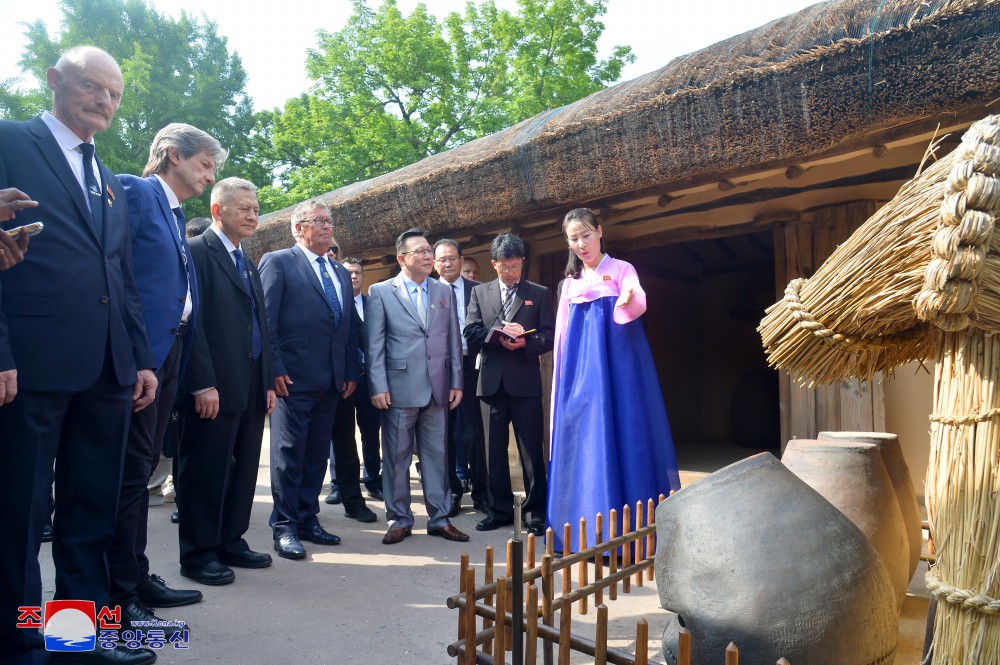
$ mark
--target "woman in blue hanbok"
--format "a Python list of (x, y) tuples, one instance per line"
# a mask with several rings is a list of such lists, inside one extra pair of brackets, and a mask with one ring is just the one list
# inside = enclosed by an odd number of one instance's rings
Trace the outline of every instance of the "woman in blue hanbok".
[(547, 518), (555, 533), (555, 552), (563, 551), (563, 526), (567, 521), (572, 526), (571, 551), (578, 550), (580, 517), (587, 519), (587, 546), (595, 545), (595, 514), (602, 513), (605, 521), (604, 538), (610, 533), (609, 511), (616, 508), (619, 515), (618, 534), (622, 534), (621, 515), (623, 506), (647, 501), (680, 488), (676, 459), (657, 372), (640, 317), (646, 311), (646, 297), (633, 266), (604, 254), (601, 226), (588, 208), (570, 210), (564, 218), (563, 228), (570, 250), (565, 279), (562, 284), (556, 318)]

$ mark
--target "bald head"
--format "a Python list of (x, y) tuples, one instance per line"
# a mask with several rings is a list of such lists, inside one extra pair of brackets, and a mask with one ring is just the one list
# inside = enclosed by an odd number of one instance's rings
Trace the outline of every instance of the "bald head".
[(81, 46), (71, 48), (60, 57), (55, 66), (47, 70), (47, 85), (53, 92), (53, 115), (78, 136), (82, 141), (89, 142), (96, 132), (108, 129), (121, 102), (123, 87), (123, 77), (117, 62), (106, 52), (94, 46)]

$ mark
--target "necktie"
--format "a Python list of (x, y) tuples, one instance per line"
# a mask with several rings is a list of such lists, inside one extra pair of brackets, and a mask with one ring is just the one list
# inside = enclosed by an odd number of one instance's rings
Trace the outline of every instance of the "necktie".
[(512, 302), (518, 286), (518, 283), (516, 283), (507, 288), (507, 292), (502, 308), (502, 319), (505, 323), (507, 321), (512, 307)]
[(237, 269), (240, 274), (252, 304), (252, 351), (254, 359), (259, 358), (262, 348), (261, 335), (258, 320), (257, 304), (253, 295), (253, 291), (249, 275), (248, 268), (241, 250), (238, 248), (232, 252), (236, 262)]
[(174, 220), (175, 230), (178, 236), (182, 250), (182, 255), (183, 263), (186, 270), (188, 261), (186, 251), (184, 251), (184, 235), (182, 231), (185, 225), (185, 218), (182, 210), (179, 206), (171, 209), (174, 215)]
[(459, 299), (459, 294), (457, 285), (453, 284), (451, 286), (453, 294), (454, 305), (456, 310), (456, 314), (459, 321), (460, 334), (462, 345), (463, 355), (467, 355), (468, 351), (467, 347), (467, 343), (465, 339), (462, 335), (462, 331), (464, 320)]
[(418, 285), (415, 290), (416, 298), (416, 308), (422, 325), (426, 327), (427, 321), (427, 315), (422, 295), (423, 289)]
[(327, 268), (326, 260), (323, 256), (316, 259), (320, 266), (320, 272), (322, 284), (328, 301), (334, 315), (335, 325), (339, 327), (343, 315), (341, 306), (331, 277)]
[(95, 155), (95, 146), (90, 143), (83, 143), (79, 146), (83, 155), (83, 163), (85, 183), (94, 227), (99, 240), (103, 242), (104, 219), (103, 198), (93, 167), (93, 162)]

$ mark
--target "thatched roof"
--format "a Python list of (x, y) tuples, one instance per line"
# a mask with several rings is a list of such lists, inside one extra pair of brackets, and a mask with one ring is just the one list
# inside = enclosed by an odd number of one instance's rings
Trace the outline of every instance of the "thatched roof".
[[(689, 181), (756, 165), (800, 158), (888, 128), (929, 118), (974, 118), (1000, 94), (1000, 0), (830, 0), (674, 60), (661, 69), (594, 94), (571, 105), (540, 114), (513, 127), (385, 175), (341, 188), (322, 197), (331, 207), (344, 253), (372, 257), (389, 252), (399, 231), (418, 225), (433, 235), (473, 233), (477, 227), (511, 224), (548, 212), (671, 182)], [(266, 216), (251, 246), (257, 250), (290, 245), (289, 208)]]

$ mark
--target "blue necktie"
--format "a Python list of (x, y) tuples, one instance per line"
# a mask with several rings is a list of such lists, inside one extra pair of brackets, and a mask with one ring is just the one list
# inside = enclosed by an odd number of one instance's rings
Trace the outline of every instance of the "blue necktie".
[(232, 252), (236, 262), (237, 269), (241, 276), (246, 290), (250, 297), (253, 308), (252, 315), (252, 351), (254, 359), (259, 358), (262, 348), (261, 335), (258, 320), (257, 304), (255, 300), (247, 266), (242, 251), (238, 248)]
[(92, 218), (98, 239), (103, 243), (104, 215), (103, 207), (104, 203), (102, 193), (93, 168), (93, 162), (95, 155), (95, 146), (90, 143), (81, 143), (80, 147), (83, 157), (84, 176)]
[(186, 270), (188, 261), (185, 245), (184, 234), (182, 230), (185, 226), (185, 217), (180, 206), (171, 209), (175, 217), (174, 220), (175, 230), (179, 239), (182, 252), (183, 264)]
[(325, 257), (319, 257), (315, 260), (320, 264), (320, 272), (322, 284), (327, 298), (334, 315), (335, 325), (339, 327), (343, 315), (341, 306), (335, 288), (334, 284), (327, 268)]

